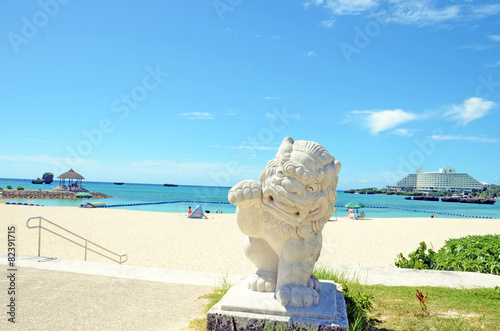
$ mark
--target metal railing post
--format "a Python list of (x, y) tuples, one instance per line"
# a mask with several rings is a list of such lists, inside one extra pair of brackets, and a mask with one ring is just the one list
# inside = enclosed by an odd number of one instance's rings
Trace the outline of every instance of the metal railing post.
[(84, 261), (87, 261), (87, 245), (88, 241), (86, 239), (85, 244), (85, 257)]
[(40, 216), (39, 221), (39, 229), (38, 246), (38, 257), (42, 256), (41, 255), (41, 233), (42, 227), (41, 225), (42, 219)]

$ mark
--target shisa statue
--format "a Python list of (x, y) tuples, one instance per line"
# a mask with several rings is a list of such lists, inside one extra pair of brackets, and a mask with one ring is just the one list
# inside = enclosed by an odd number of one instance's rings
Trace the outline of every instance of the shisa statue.
[(322, 246), (322, 229), (331, 216), (334, 209), (336, 198), (336, 188), (341, 164), (320, 144), (308, 141), (295, 141), (288, 136), (283, 141), (274, 159), (270, 160), (257, 181), (253, 180), (245, 180), (235, 185), (228, 193), (229, 202), (237, 206), (236, 216), (239, 228), (246, 236), (244, 247), (245, 254), (258, 270), (248, 281), (248, 286), (252, 291), (267, 292), (275, 292), (274, 296), (283, 306), (300, 307), (311, 307), (319, 304), (320, 283), (312, 274), (316, 262), (319, 257)]

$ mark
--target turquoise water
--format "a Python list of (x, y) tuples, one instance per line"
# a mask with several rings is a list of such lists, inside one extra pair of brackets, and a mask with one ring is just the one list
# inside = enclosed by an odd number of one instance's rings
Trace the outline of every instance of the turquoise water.
[[(116, 185), (112, 183), (92, 182), (85, 181), (83, 186), (90, 191), (96, 191), (115, 197), (110, 199), (92, 199), (91, 202), (103, 202), (109, 205), (116, 205), (140, 203), (167, 202), (184, 201), (175, 203), (114, 207), (122, 209), (163, 212), (175, 212), (186, 213), (190, 205), (194, 209), (198, 204), (202, 204), (204, 210), (208, 210), (213, 213), (219, 210), (225, 213), (234, 213), (237, 208), (227, 203), (227, 197), (228, 187), (210, 187), (190, 186), (166, 187), (161, 184), (138, 184), (126, 183), (122, 185)], [(360, 194), (356, 195), (338, 192), (337, 203), (339, 216), (345, 216), (346, 210), (342, 206), (349, 202), (360, 201), (368, 207), (363, 209), (367, 218), (388, 217), (430, 217), (430, 213), (434, 212), (436, 217), (463, 217), (459, 215), (500, 218), (500, 202), (490, 205), (470, 204), (406, 200), (401, 196), (371, 195)], [(5, 189), (8, 184), (15, 188), (22, 186), (26, 189), (50, 189), (59, 185), (58, 180), (49, 185), (43, 184), (39, 185), (31, 184), (31, 180), (15, 179), (0, 179), (0, 187)], [(82, 199), (75, 200), (71, 199), (38, 199), (33, 203), (48, 206), (72, 206), (77, 207), (88, 200)], [(19, 202), (27, 203), (28, 199), (4, 199), (0, 197), (0, 201)]]

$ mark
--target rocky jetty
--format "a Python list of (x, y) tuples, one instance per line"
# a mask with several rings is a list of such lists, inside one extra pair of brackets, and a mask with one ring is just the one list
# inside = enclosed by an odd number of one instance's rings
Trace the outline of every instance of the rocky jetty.
[[(76, 191), (68, 191), (56, 188), (52, 190), (23, 190), (7, 189), (1, 190), (2, 194), (0, 198), (12, 198), (35, 199), (79, 199), (74, 197), (74, 195), (80, 192), (86, 192), (88, 191), (83, 189)], [(87, 192), (94, 196), (90, 199), (112, 198), (112, 197), (102, 193), (98, 192)]]

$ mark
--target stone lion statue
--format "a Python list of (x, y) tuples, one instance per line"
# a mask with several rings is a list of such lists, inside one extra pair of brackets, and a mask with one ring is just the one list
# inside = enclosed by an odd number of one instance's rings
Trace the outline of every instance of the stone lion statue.
[(257, 273), (249, 278), (248, 287), (252, 290), (262, 292), (275, 292), (275, 297), (283, 306), (308, 307), (319, 304), (320, 282), (311, 274), (322, 249), (322, 238), (321, 231), (333, 212), (336, 199), (336, 188), (341, 164), (320, 144), (308, 141), (295, 141), (288, 136), (283, 141), (274, 159), (270, 160), (257, 181), (245, 180), (232, 187), (228, 194), (228, 201), (237, 206), (236, 217), (241, 231), (248, 236), (245, 240), (244, 249), (246, 255), (258, 268)]

